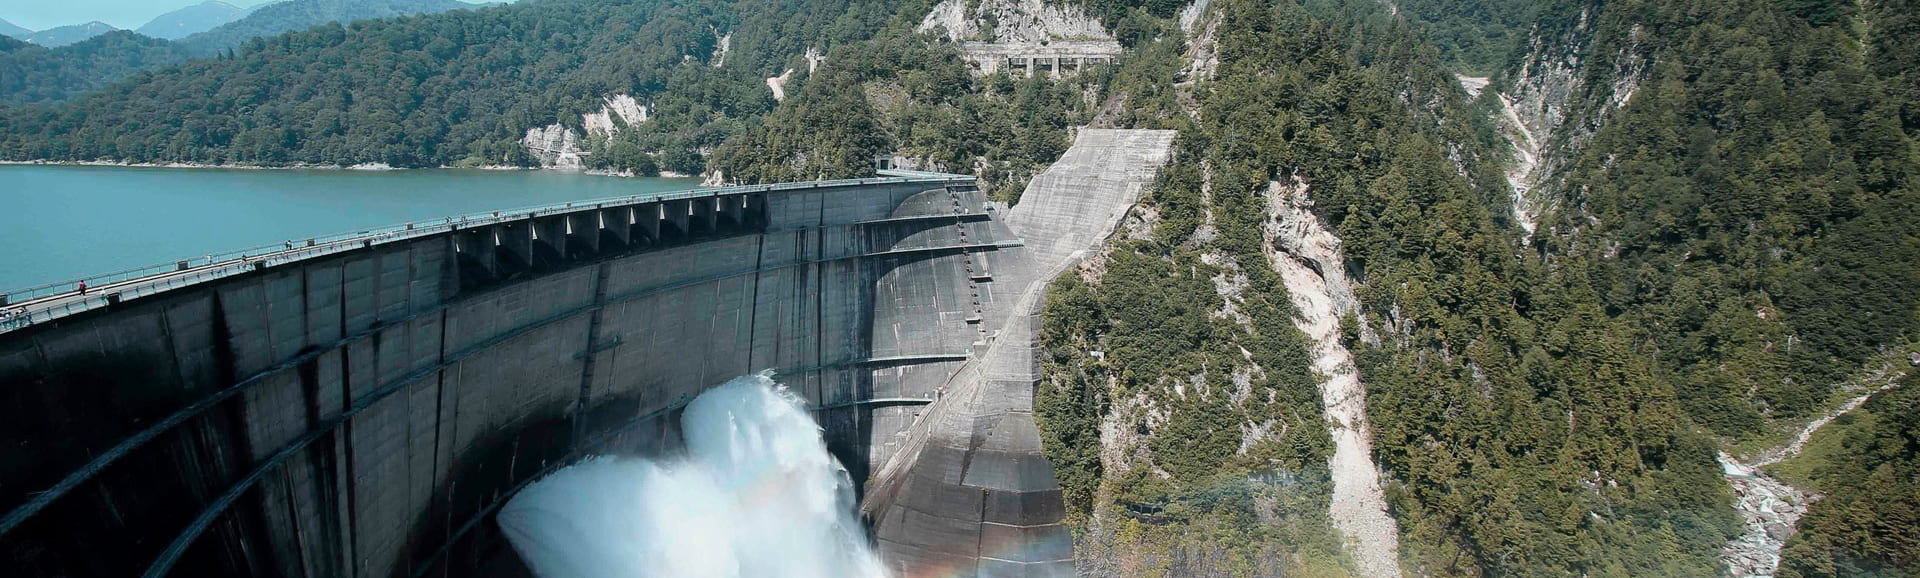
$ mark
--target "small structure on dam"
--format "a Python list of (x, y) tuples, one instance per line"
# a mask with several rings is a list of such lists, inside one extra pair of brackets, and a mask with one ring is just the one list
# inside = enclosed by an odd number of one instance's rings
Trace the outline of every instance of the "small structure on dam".
[(1037, 373), (1030, 349), (1045, 282), (1105, 236), (1166, 157), (1171, 131), (1084, 131), (1058, 166), (1037, 178), (1013, 211), (988, 203), (970, 176), (883, 170), (883, 178), (686, 191), (489, 213), (296, 242), (257, 254), (190, 261), (90, 281), (91, 291), (9, 295), (6, 306), (31, 313), (0, 330), (0, 550), (13, 576), (516, 576), (527, 574), (491, 517), (519, 488), (588, 454), (663, 455), (679, 451), (678, 411), (700, 391), (768, 367), (812, 405), (831, 451), (869, 491), (865, 509), (889, 569), (913, 573), (943, 568), (964, 576), (1062, 576), (1074, 570), (1059, 490), (1040, 448), (1030, 409)]

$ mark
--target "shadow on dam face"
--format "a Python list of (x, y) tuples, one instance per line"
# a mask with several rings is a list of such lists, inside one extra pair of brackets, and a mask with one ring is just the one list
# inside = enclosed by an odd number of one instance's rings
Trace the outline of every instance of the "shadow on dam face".
[(964, 360), (981, 334), (977, 322), (990, 254), (1018, 243), (997, 231), (970, 176), (916, 174), (889, 178), (675, 193), (450, 223), (283, 258), (249, 272), (183, 284), (0, 334), (0, 561), (15, 576), (230, 575), (315, 576), (518, 576), (526, 573), (492, 522), (492, 513), (516, 490), (546, 472), (589, 454), (670, 455), (679, 450), (678, 409), (702, 390), (768, 367), (813, 407), (831, 450), (858, 480), (897, 447), (897, 434)]
[[(678, 455), (684, 442), (679, 425), (679, 406), (635, 419), (645, 405), (640, 398), (614, 399), (590, 409), (580, 421), (562, 411), (530, 420), (521, 428), (490, 433), (454, 459), (460, 465), (434, 492), (446, 500), (429, 505), (413, 523), (407, 534), (407, 550), (414, 558), (427, 561), (426, 575), (507, 577), (532, 576), (491, 519), (506, 499), (536, 479), (589, 455), (657, 457)], [(613, 431), (618, 439), (577, 439), (581, 431)], [(604, 424), (608, 427), (582, 426), (581, 421)], [(574, 448), (592, 448), (591, 452), (578, 452)]]

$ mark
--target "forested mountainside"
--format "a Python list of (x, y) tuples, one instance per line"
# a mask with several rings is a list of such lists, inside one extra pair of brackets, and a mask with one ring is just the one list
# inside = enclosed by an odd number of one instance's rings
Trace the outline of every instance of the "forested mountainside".
[(195, 55), (208, 55), (258, 37), (269, 37), (289, 31), (303, 30), (332, 22), (350, 23), (356, 21), (435, 13), (453, 10), (480, 8), (478, 4), (452, 0), (292, 0), (261, 5), (242, 18), (181, 38), (180, 43)]
[[(651, 119), (590, 143), (592, 166), (620, 171), (701, 173), (712, 155), (724, 173), (749, 182), (870, 173), (873, 155), (896, 151), (930, 167), (967, 170), (979, 163), (1006, 195), (1066, 147), (1066, 128), (1088, 116), (1080, 84), (970, 77), (956, 47), (913, 32), (927, 6), (842, 2), (811, 3), (796, 15), (788, 5), (755, 1), (686, 3), (546, 0), (496, 8), (326, 27), (251, 42), (221, 56), (138, 78), (65, 104), (22, 106), (0, 113), (0, 158), (237, 164), (534, 165), (520, 141), (525, 130), (556, 122), (575, 131), (606, 95), (634, 94), (650, 104)], [(793, 99), (765, 124), (759, 121), (776, 105), (765, 79), (791, 69)], [(835, 63), (814, 84), (803, 54), (811, 49)], [(716, 151), (735, 134), (740, 142)]]
[[(927, 169), (980, 173), (997, 199), (1016, 200), (1028, 177), (1057, 158), (1068, 147), (1068, 128), (1084, 124), (1093, 116), (1089, 93), (1110, 85), (1117, 70), (1101, 70), (1063, 81), (1002, 75), (974, 79), (956, 47), (916, 33), (910, 27), (889, 27), (873, 39), (833, 49), (818, 72), (801, 76), (799, 91), (761, 123), (726, 141), (714, 155), (714, 169), (738, 182), (763, 182), (867, 174), (876, 155), (893, 154)], [(645, 142), (665, 127), (642, 126), (641, 130), (615, 136), (613, 144)]]
[[(1326, 535), (1324, 513), (1301, 505), (1325, 502), (1327, 445), (1302, 339), (1287, 319), (1307, 313), (1292, 306), (1273, 263), (1303, 257), (1279, 229), (1294, 221), (1280, 198), (1305, 194), (1317, 218), (1339, 237), (1360, 308), (1342, 322), (1346, 346), (1354, 350), (1374, 435), (1374, 457), (1388, 471), (1387, 498), (1400, 527), (1402, 560), (1420, 574), (1712, 575), (1719, 547), (1737, 531), (1709, 438), (1691, 427), (1669, 384), (1655, 378), (1652, 358), (1634, 349), (1630, 324), (1608, 315), (1575, 257), (1551, 268), (1516, 251), (1516, 233), (1503, 227), (1498, 155), (1430, 46), (1412, 29), (1372, 2), (1337, 5), (1228, 1), (1219, 3), (1217, 79), (1197, 86), (1198, 121), (1183, 126), (1178, 163), (1147, 205), (1153, 231), (1114, 249), (1096, 282), (1063, 281), (1050, 302), (1047, 344), (1058, 377), (1043, 387), (1037, 413), (1050, 440), (1062, 440), (1056, 467), (1078, 506), (1140, 541), (1139, 550), (1212, 551), (1240, 542), (1223, 536), (1266, 536), (1253, 548), (1297, 548), (1337, 559), (1339, 548), (1292, 535)], [(1119, 438), (1106, 432), (1152, 432), (1145, 446), (1122, 446), (1122, 459), (1095, 459), (1074, 446)], [(1201, 520), (1211, 534), (1180, 528), (1154, 533), (1164, 518)], [(1229, 468), (1179, 468), (1182, 463), (1231, 464)]]
[(219, 0), (207, 0), (200, 3), (180, 8), (161, 15), (134, 30), (142, 35), (165, 40), (175, 40), (232, 22), (248, 15), (253, 10), (241, 8)]
[[(1748, 2), (1616, 3), (1595, 11), (1594, 44), (1584, 52), (1592, 60), (1637, 60), (1639, 64), (1586, 64), (1589, 74), (1637, 69), (1629, 78), (1594, 78), (1586, 85), (1607, 88), (1581, 98), (1626, 103), (1573, 152), (1563, 173), (1547, 180), (1552, 207), (1534, 247), (1551, 263), (1579, 255), (1598, 265), (1585, 273), (1606, 307), (1638, 328), (1635, 343), (1654, 358), (1694, 421), (1723, 436), (1758, 433), (1769, 419), (1802, 417), (1819, 408), (1834, 386), (1885, 347), (1900, 348), (1914, 339), (1920, 304), (1920, 168), (1910, 133), (1920, 124), (1920, 95), (1912, 91), (1916, 53), (1900, 48), (1913, 40), (1880, 36), (1914, 26), (1910, 2), (1893, 0), (1861, 4)], [(1574, 103), (1568, 110), (1595, 110), (1602, 105)]]
[[(1042, 334), (1046, 375), (1034, 410), (1075, 524), (1082, 570), (1093, 575), (1382, 575), (1356, 544), (1384, 545), (1408, 575), (1703, 576), (1721, 574), (1728, 541), (1747, 532), (1717, 457), (1775, 440), (1859, 392), (1848, 383), (1920, 344), (1920, 26), (1912, 0), (1561, 0), (1539, 3), (1498, 0), (1102, 0), (1068, 3), (1125, 47), (1121, 59), (1062, 78), (976, 73), (958, 43), (923, 25), (932, 3), (867, 0), (526, 0), (510, 6), (293, 31), (102, 88), (42, 72), (88, 93), (67, 102), (0, 107), (0, 158), (279, 165), (536, 166), (526, 134), (583, 134), (586, 167), (645, 174), (665, 170), (753, 182), (868, 175), (880, 155), (915, 167), (979, 174), (996, 199), (1015, 203), (1026, 180), (1061, 154), (1075, 126), (1178, 129), (1175, 159), (1108, 247), (1052, 286)], [(1911, 376), (1821, 433), (1816, 502), (1787, 546), (1783, 576), (1909, 575), (1916, 572), (1912, 506), (1919, 499)], [(1332, 496), (1355, 481), (1376, 485), (1391, 527), (1363, 531)], [(961, 14), (977, 20), (1028, 1), (977, 0)], [(615, 96), (647, 106), (642, 119), (606, 117)], [(1464, 91), (1455, 74), (1492, 77), (1477, 93)], [(1361, 466), (1336, 468), (1358, 434)]]
[(116, 30), (113, 26), (98, 21), (55, 27), (30, 33), (19, 39), (38, 45), (50, 47), (59, 47), (83, 41)]
[[(1670, 384), (1692, 425), (1731, 442), (1766, 443), (1860, 391), (1838, 391), (1853, 375), (1877, 371), (1889, 356), (1904, 366), (1920, 335), (1920, 160), (1913, 139), (1920, 99), (1915, 6), (1906, 0), (1859, 2), (1621, 2), (1527, 6), (1537, 24), (1480, 101), (1482, 109), (1526, 119), (1546, 156), (1527, 200), (1543, 207), (1530, 247), (1551, 269), (1567, 269), (1584, 262), (1584, 284), (1595, 288), (1607, 313), (1630, 324), (1634, 349), (1654, 361), (1655, 378)], [(1876, 518), (1864, 505), (1841, 517), (1821, 504), (1806, 518), (1783, 572), (1825, 576), (1898, 575), (1917, 571), (1896, 532), (1872, 542), (1862, 528), (1887, 525), (1912, 500), (1914, 485), (1886, 485), (1886, 517)], [(1400, 5), (1424, 17), (1445, 4), (1414, 0)]]
[[(1920, 215), (1914, 214), (1913, 65), (1911, 7), (1897, 1), (1833, 8), (1824, 3), (1646, 2), (1517, 4), (1398, 2), (1434, 50), (1361, 7), (1309, 4), (1289, 17), (1224, 2), (1217, 82), (1198, 88), (1200, 122), (1182, 133), (1180, 162), (1147, 205), (1158, 243), (1122, 243), (1096, 283), (1061, 283), (1048, 333), (1057, 390), (1041, 390), (1043, 427), (1061, 449), (1055, 464), (1082, 509), (1135, 524), (1193, 491), (1218, 504), (1207, 483), (1164, 466), (1211, 438), (1215, 454), (1244, 456), (1260, 418), (1213, 408), (1213, 437), (1183, 434), (1180, 448), (1123, 446), (1119, 460), (1077, 446), (1186, 424), (1173, 407), (1215, 401), (1182, 392), (1182, 383), (1221, 383), (1255, 365), (1242, 351), (1207, 346), (1230, 315), (1207, 307), (1206, 283), (1176, 284), (1168, 279), (1226, 279), (1216, 291), (1229, 306), (1251, 291), (1285, 304), (1284, 291), (1229, 288), (1237, 279), (1261, 289), (1251, 233), (1229, 234), (1228, 219), (1261, 216), (1256, 194), (1275, 188), (1310, 190), (1315, 213), (1339, 234), (1361, 306), (1346, 329), (1367, 389), (1376, 458), (1385, 467), (1404, 560), (1432, 574), (1711, 575), (1726, 541), (1740, 532), (1715, 460), (1716, 438), (1757, 437), (1823, 408), (1837, 384), (1882, 352), (1906, 350), (1920, 334)], [(1550, 210), (1530, 237), (1511, 215), (1497, 171), (1513, 154), (1493, 136), (1502, 90), (1547, 92), (1534, 114), (1557, 117), (1554, 170), (1536, 180)], [(1470, 106), (1445, 95), (1443, 69), (1502, 76)], [(1551, 67), (1565, 67), (1571, 86), (1522, 88)], [(1125, 344), (1144, 335), (1185, 346), (1145, 354)], [(1171, 548), (1214, 548), (1212, 537), (1174, 531)], [(1836, 556), (1885, 547), (1886, 539), (1849, 542)], [(1326, 26), (1335, 40), (1313, 45), (1310, 21)], [(1313, 479), (1280, 459), (1259, 468)], [(1128, 274), (1143, 263), (1169, 270), (1139, 278)]]
[[(518, 141), (524, 130), (563, 118), (574, 122), (603, 96), (618, 91), (659, 92), (669, 84), (701, 103), (688, 124), (701, 128), (726, 113), (760, 113), (773, 107), (762, 78), (810, 44), (865, 38), (890, 16), (875, 6), (824, 3), (806, 14), (785, 14), (770, 8), (737, 11), (722, 3), (608, 2), (555, 0), (419, 17), (334, 25), (252, 41), (229, 53), (129, 81), (58, 106), (23, 106), (7, 112), (2, 153), (6, 158), (93, 159), (271, 164), (351, 164), (377, 161), (398, 166), (528, 163)], [(722, 24), (741, 31), (730, 47), (731, 66), (718, 68), (688, 63), (713, 58)]]
[(1560, 0), (1407, 0), (1393, 2), (1396, 11), (1421, 27), (1422, 33), (1440, 53), (1444, 64), (1454, 71), (1474, 76), (1490, 76), (1505, 70), (1513, 59), (1526, 48), (1528, 39), (1540, 30), (1559, 30), (1567, 24), (1553, 19), (1576, 15), (1579, 3)]
[(112, 31), (75, 44), (52, 49), (0, 36), (0, 104), (50, 102), (63, 100), (71, 96), (101, 89), (139, 72), (178, 63), (187, 59), (189, 54), (176, 44), (126, 31)]
[[(113, 30), (76, 42), (38, 50), (26, 50), (0, 45), (0, 104), (41, 103), (57, 102), (108, 86), (142, 72), (159, 70), (196, 57), (214, 57), (256, 37), (267, 37), (333, 22), (351, 23), (355, 21), (480, 7), (455, 0), (284, 0), (244, 11), (245, 16), (171, 42), (149, 34)], [(180, 17), (218, 18), (214, 15), (181, 15), (169, 13), (149, 25), (187, 25), (169, 21)], [(207, 2), (181, 11), (236, 9), (218, 2)]]

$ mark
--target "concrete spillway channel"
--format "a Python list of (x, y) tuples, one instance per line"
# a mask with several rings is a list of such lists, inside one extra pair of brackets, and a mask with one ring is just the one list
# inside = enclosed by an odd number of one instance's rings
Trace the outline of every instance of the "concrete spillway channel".
[(586, 454), (667, 455), (679, 449), (678, 410), (696, 394), (736, 376), (771, 367), (814, 407), (831, 450), (860, 480), (895, 451), (927, 402), (974, 354), (999, 266), (1020, 244), (966, 176), (890, 171), (885, 178), (692, 191), (485, 214), (300, 243), (287, 251), (98, 285), (93, 292), (14, 299), (37, 312), (33, 323), (0, 334), (0, 550), (10, 576), (245, 575), (322, 576), (522, 575), (526, 570), (503, 541), (490, 516), (517, 488)]
[(969, 267), (986, 266), (992, 280), (979, 291), (983, 340), (919, 423), (906, 432), (900, 450), (876, 475), (862, 510), (873, 521), (882, 558), (898, 576), (1072, 576), (1075, 572), (1071, 532), (1062, 522), (1065, 510), (1060, 488), (1043, 453), (1032, 413), (1033, 394), (1041, 375), (1035, 345), (1048, 282), (1102, 244), (1169, 156), (1174, 131), (1081, 129), (1075, 142), (1059, 161), (1031, 181), (1018, 206), (988, 224), (1023, 239), (1022, 247), (975, 256)]

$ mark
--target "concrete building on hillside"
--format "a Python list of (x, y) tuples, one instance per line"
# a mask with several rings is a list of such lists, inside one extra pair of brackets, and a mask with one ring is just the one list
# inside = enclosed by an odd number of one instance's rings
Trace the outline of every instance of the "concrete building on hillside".
[(1005, 70), (1017, 75), (1032, 76), (1037, 74), (1058, 76), (1075, 74), (1089, 66), (1112, 63), (1122, 53), (1122, 47), (1114, 40), (1066, 40), (1018, 43), (965, 42), (962, 53), (980, 74), (991, 74)]

